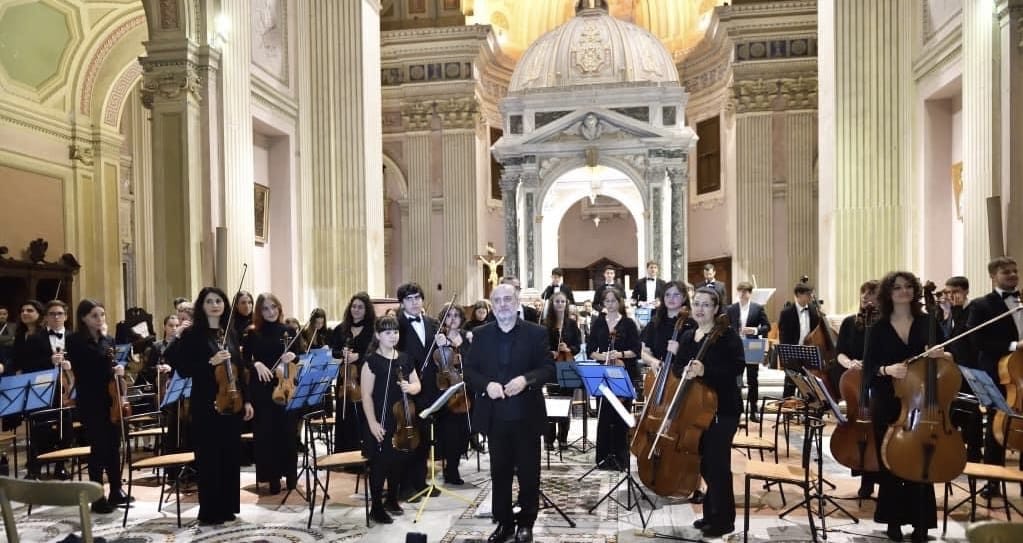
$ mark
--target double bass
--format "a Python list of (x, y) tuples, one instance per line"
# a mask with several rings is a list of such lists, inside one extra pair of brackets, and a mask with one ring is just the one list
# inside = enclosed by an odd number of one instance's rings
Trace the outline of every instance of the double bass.
[[(833, 457), (841, 464), (851, 469), (876, 473), (879, 469), (875, 434), (869, 410), (869, 393), (868, 380), (864, 378), (862, 367), (846, 369), (841, 376), (839, 389), (846, 404), (847, 421), (837, 426), (830, 440), (830, 446)], [(876, 307), (872, 304), (866, 304), (858, 317), (865, 328), (864, 353), (863, 358), (867, 356), (872, 330), (878, 314)]]
[[(818, 324), (805, 338), (802, 344), (818, 347), (824, 366), (820, 368), (807, 368), (812, 374), (820, 378), (825, 384), (832, 397), (839, 397), (840, 391), (835, 389), (835, 383), (828, 377), (826, 369), (838, 364), (837, 357), (836, 337), (833, 330), (827, 321), (827, 316), (823, 311), (815, 292), (811, 292), (811, 303), (820, 318)], [(804, 275), (800, 281), (804, 284), (808, 282), (809, 277)]]
[(887, 430), (882, 443), (881, 452), (884, 463), (893, 474), (905, 480), (921, 483), (950, 482), (963, 472), (967, 461), (965, 445), (961, 433), (951, 424), (950, 407), (961, 387), (962, 376), (958, 367), (949, 354), (939, 359), (927, 356), (941, 346), (936, 345), (937, 325), (937, 306), (934, 295), (935, 285), (929, 280), (924, 288), (929, 324), (929, 350), (906, 361), (908, 366), (905, 378), (894, 380), (895, 394), (901, 402), (901, 411), (897, 420)]

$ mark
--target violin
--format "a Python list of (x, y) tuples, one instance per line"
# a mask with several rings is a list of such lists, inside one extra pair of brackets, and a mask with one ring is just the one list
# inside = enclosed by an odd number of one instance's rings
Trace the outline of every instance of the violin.
[[(876, 436), (869, 411), (869, 393), (868, 380), (864, 379), (862, 367), (845, 369), (840, 379), (840, 391), (846, 403), (847, 422), (837, 426), (831, 438), (830, 446), (833, 457), (841, 464), (854, 470), (873, 472), (878, 471), (880, 466), (877, 455)], [(864, 354), (862, 358), (866, 359), (870, 343), (870, 337), (879, 312), (874, 305), (869, 303), (864, 305), (857, 317), (857, 324), (865, 326)]]
[(557, 328), (558, 336), (556, 347), (555, 362), (572, 362), (574, 358), (571, 350), (563, 351), (560, 347), (563, 342), (563, 326)]
[[(1023, 352), (1018, 350), (1002, 357), (998, 363), (998, 370), (999, 382), (1005, 387), (1007, 404), (1017, 413), (1023, 413)], [(1023, 450), (1023, 420), (1017, 417), (1013, 417), (999, 409), (993, 417), (992, 426), (992, 432), (995, 439), (1007, 449), (1016, 450)]]
[[(75, 379), (73, 371), (61, 368), (59, 372), (61, 406), (67, 408), (76, 406), (76, 401), (73, 397), (75, 386)], [(63, 350), (58, 347), (56, 350), (59, 353)]]
[[(881, 449), (882, 459), (890, 471), (899, 478), (920, 483), (950, 482), (963, 472), (967, 461), (965, 445), (961, 433), (952, 424), (949, 416), (951, 403), (960, 390), (962, 377), (958, 367), (949, 355), (942, 358), (930, 358), (929, 350), (906, 361), (908, 369), (905, 379), (894, 379), (895, 393), (901, 403), (901, 412), (896, 422), (891, 425), (884, 436)], [(929, 322), (929, 345), (935, 346), (937, 330), (937, 306), (934, 295), (936, 288), (933, 282), (927, 281), (924, 290)]]
[[(407, 392), (402, 391), (402, 398), (393, 404), (392, 413), (396, 421), (396, 430), (392, 438), (392, 444), (395, 449), (402, 452), (409, 452), (418, 448), (420, 441), (420, 434), (416, 422), (416, 411), (415, 404), (409, 401)], [(399, 383), (406, 380), (403, 372), (399, 367), (397, 371)]]
[[(298, 364), (294, 362), (284, 362), (279, 358), (275, 371), (277, 382), (271, 394), (272, 401), (280, 405), (287, 405), (294, 393), (297, 385), (296, 381), (298, 372)], [(288, 333), (286, 330), (282, 335), (281, 342), (284, 350), (281, 356), (282, 358), (287, 351), (290, 344)]]
[[(641, 480), (658, 495), (665, 496), (690, 494), (699, 488), (701, 478), (700, 471), (701, 458), (699, 448), (702, 434), (714, 420), (718, 405), (717, 393), (699, 378), (688, 379), (691, 362), (676, 383), (675, 390), (668, 407), (658, 406), (654, 409), (662, 414), (660, 420), (641, 420), (647, 425), (635, 433), (643, 446), (637, 458)], [(714, 327), (706, 336), (694, 360), (703, 360), (708, 350), (731, 326), (727, 315), (719, 315), (715, 320)], [(672, 373), (670, 361), (666, 360), (658, 373)], [(669, 380), (666, 374), (664, 380), (667, 387)]]
[[(132, 416), (132, 410), (131, 405), (127, 398), (127, 385), (123, 376), (114, 374), (111, 378), (108, 384), (108, 393), (111, 399), (109, 415), (109, 420), (115, 424), (119, 424), (123, 422), (124, 418)], [(112, 367), (116, 367), (116, 349), (113, 347), (108, 347), (106, 353), (108, 359)]]
[[(217, 386), (217, 393), (215, 399), (215, 410), (220, 414), (236, 414), (241, 412), (243, 408), (242, 397), (237, 385), (238, 377), (238, 372), (232, 360), (228, 359), (214, 368), (215, 379)], [(217, 329), (217, 344), (221, 350), (227, 348), (227, 337), (225, 329)]]
[(345, 403), (350, 402), (356, 403), (361, 401), (361, 378), (359, 364), (356, 362), (347, 362), (348, 355), (352, 352), (350, 345), (346, 345), (342, 351), (344, 359), (343, 366), (344, 372), (342, 392)]
[[(461, 356), (457, 347), (454, 347), (449, 338), (448, 345), (436, 347), (432, 358), (437, 366), (436, 384), (439, 390), (443, 391), (463, 381), (463, 377), (461, 373)], [(468, 412), (468, 400), (464, 388), (451, 395), (447, 404), (448, 409), (453, 413), (462, 414)], [(446, 336), (451, 333), (445, 325), (440, 332)]]

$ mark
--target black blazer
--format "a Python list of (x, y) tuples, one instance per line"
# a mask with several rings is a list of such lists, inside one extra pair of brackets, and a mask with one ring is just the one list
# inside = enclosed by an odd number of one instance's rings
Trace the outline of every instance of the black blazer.
[[(723, 306), (728, 306), (730, 302), (729, 292), (724, 282), (715, 280), (713, 285), (709, 286), (718, 292), (722, 307)], [(695, 289), (708, 286), (707, 281), (704, 280), (695, 285)]]
[[(798, 314), (797, 312), (798, 306), (793, 303), (784, 307), (780, 313), (778, 321), (779, 331), (779, 342), (782, 344), (789, 344), (794, 345), (799, 344), (799, 337), (800, 331)], [(817, 327), (820, 321), (819, 315), (811, 304), (809, 310), (811, 332)]]
[(417, 333), (403, 311), (399, 311), (398, 319), (399, 325), (399, 337), (397, 348), (400, 352), (407, 354), (422, 378), (422, 367), (429, 347), (433, 344), (433, 340), (439, 329), (439, 321), (423, 313), (422, 315), (425, 331), (425, 345), (421, 342)]
[[(606, 289), (612, 286), (622, 291), (624, 297), (624, 290), (622, 285), (616, 281), (613, 285), (608, 285), (605, 283), (601, 284), (595, 289), (592, 304), (596, 313), (601, 313), (603, 309), (603, 303), (602, 298)], [(623, 310), (625, 308), (619, 308)]]
[[(770, 330), (771, 326), (763, 306), (754, 302), (750, 302), (746, 326), (757, 328), (757, 335), (765, 338)], [(742, 323), (739, 322), (741, 315), (740, 305), (738, 302), (728, 306), (726, 310), (732, 329), (739, 333)], [(798, 331), (798, 320), (796, 324)]]
[[(566, 295), (569, 304), (575, 305), (573, 290), (564, 283), (560, 285), (560, 292)], [(554, 293), (554, 286), (555, 285), (551, 284), (546, 287), (541, 296), (541, 299), (548, 300)]]
[[(1009, 353), (1010, 342), (1021, 340), (1012, 317), (1006, 317), (974, 333), (970, 337), (971, 342), (977, 353), (978, 366), (989, 374), (998, 383), (998, 362), (1001, 357)], [(969, 314), (966, 327), (972, 328), (1008, 310), (1006, 303), (997, 291), (992, 290), (989, 294), (971, 301), (969, 305)]]
[[(543, 384), (555, 381), (556, 372), (551, 353), (548, 349), (548, 333), (544, 327), (519, 319), (510, 333), (515, 334), (510, 355), (511, 374), (525, 376), (528, 387), (520, 394), (526, 396), (526, 417), (521, 421), (524, 428), (540, 429), (546, 421), (546, 412), (543, 391)], [(473, 398), (472, 427), (484, 435), (490, 432), (494, 405), (498, 400), (492, 400), (486, 393), (487, 384), (499, 381), (500, 370), (494, 353), (498, 344), (498, 334), (503, 333), (496, 322), (483, 325), (474, 330), (474, 338), (463, 360), (464, 380)]]
[(532, 323), (539, 324), (540, 322), (540, 313), (534, 308), (532, 306), (523, 304), (522, 307), (523, 312), (522, 317), (525, 320)]
[(655, 285), (655, 292), (651, 294), (647, 292), (647, 282), (648, 278), (641, 278), (636, 283), (632, 293), (631, 298), (636, 302), (653, 301), (660, 298), (667, 284), (664, 280), (657, 278)]

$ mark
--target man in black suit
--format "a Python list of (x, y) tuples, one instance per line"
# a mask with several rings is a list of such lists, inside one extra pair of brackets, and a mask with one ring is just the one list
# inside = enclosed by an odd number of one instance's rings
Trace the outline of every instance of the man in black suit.
[[(490, 444), (493, 518), (499, 523), (487, 543), (533, 542), (532, 529), (538, 512), (540, 473), (540, 437), (547, 420), (542, 386), (555, 379), (555, 367), (547, 343), (547, 331), (544, 327), (519, 319), (518, 309), (521, 305), (518, 292), (513, 285), (501, 284), (490, 295), (496, 321), (474, 329), (474, 339), (463, 365), (465, 381), (473, 397), (472, 427), (487, 436)], [(514, 518), (512, 510), (512, 475), (518, 476), (520, 513)]]
[[(753, 288), (752, 284), (744, 281), (738, 284), (739, 301), (728, 306), (726, 311), (732, 327), (743, 338), (766, 337), (770, 329), (770, 324), (764, 307), (750, 300)], [(746, 369), (747, 387), (748, 385), (747, 402), (749, 409), (749, 420), (753, 422), (760, 422), (757, 413), (757, 404), (759, 399), (758, 386), (758, 380), (759, 364), (747, 364)]]
[(616, 282), (616, 271), (613, 266), (607, 265), (603, 271), (604, 283), (598, 286), (595, 290), (592, 306), (600, 311), (599, 308), (603, 308), (603, 299), (604, 291), (609, 288), (617, 288), (622, 291), (622, 287)]
[(564, 271), (560, 268), (554, 268), (551, 273), (551, 282), (542, 293), (541, 298), (546, 301), (557, 292), (564, 293), (570, 305), (575, 305), (574, 295), (570, 287), (564, 284)]
[(709, 287), (715, 289), (722, 301), (722, 305), (727, 306), (730, 302), (730, 294), (724, 282), (715, 279), (716, 273), (716, 268), (712, 263), (706, 263), (703, 268), (704, 281), (697, 284), (694, 288)]
[[(535, 323), (539, 324), (541, 316), (539, 311), (535, 308), (529, 305), (520, 303), (517, 312), (519, 317), (529, 322)], [(515, 288), (517, 294), (521, 292), (520, 280), (514, 276), (504, 276), (501, 280), (501, 284), (506, 284)]]
[[(820, 321), (820, 316), (811, 304), (811, 294), (813, 290), (812, 286), (801, 282), (794, 287), (794, 303), (787, 304), (780, 313), (778, 321), (779, 331), (779, 344), (802, 345), (807, 335), (816, 328)], [(795, 384), (786, 375), (784, 383), (783, 394), (786, 398), (795, 394)], [(791, 367), (797, 371), (801, 371), (801, 367)]]
[[(946, 280), (943, 295), (940, 300), (942, 312), (941, 327), (946, 338), (952, 338), (967, 331), (969, 304), (969, 280), (963, 276), (953, 276)], [(983, 457), (983, 417), (976, 402), (954, 399), (951, 405), (950, 418), (954, 426), (959, 428), (967, 445), (967, 457), (969, 462), (980, 463)], [(952, 354), (957, 364), (963, 367), (977, 368), (977, 355), (971, 341), (958, 341), (948, 346), (947, 351)], [(964, 378), (960, 390), (966, 394), (974, 393)]]
[(658, 277), (659, 266), (656, 261), (652, 260), (646, 263), (647, 276), (645, 278), (638, 280), (631, 296), (637, 306), (644, 305), (650, 307), (654, 306), (661, 295), (666, 286), (666, 282)]
[[(436, 386), (435, 367), (432, 363), (427, 363), (427, 353), (439, 328), (438, 321), (424, 313), (424, 294), (422, 288), (415, 281), (399, 286), (396, 293), (400, 306), (397, 319), (399, 323), (399, 340), (396, 348), (410, 357), (419, 374), (422, 390), (415, 398), (417, 407), (421, 410), (429, 406), (440, 395)], [(426, 477), (430, 430), (428, 422), (421, 422), (420, 427), (421, 433), (427, 439), (421, 439), (420, 445), (412, 454), (404, 480), (403, 492), (407, 494), (406, 498), (423, 490), (426, 486)]]
[[(1019, 277), (1017, 262), (1010, 257), (999, 257), (992, 260), (987, 267), (994, 287), (993, 291), (984, 296), (970, 301), (967, 327), (972, 328), (1002, 313), (1020, 306), (1020, 294), (1018, 290)], [(998, 384), (998, 363), (1000, 358), (1015, 351), (1023, 351), (1023, 316), (1019, 311), (1012, 315), (995, 322), (971, 335), (971, 341), (978, 354), (978, 367), (987, 373)], [(1005, 448), (995, 440), (992, 431), (994, 410), (988, 410), (988, 422), (984, 448), (984, 462), (988, 464), (1005, 465)], [(986, 498), (999, 494), (997, 485), (990, 481), (983, 492)], [(1005, 391), (1004, 386), (998, 385), (1004, 395)]]

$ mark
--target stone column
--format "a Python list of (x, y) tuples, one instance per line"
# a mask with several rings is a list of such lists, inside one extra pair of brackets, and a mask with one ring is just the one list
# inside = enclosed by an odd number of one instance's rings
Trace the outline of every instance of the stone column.
[(478, 104), (472, 96), (444, 102), (438, 105), (438, 113), (442, 122), (443, 160), (443, 173), (442, 185), (444, 206), (443, 219), (444, 264), (443, 281), (446, 299), (456, 292), (460, 294), (457, 303), (467, 305), (482, 297), (478, 275), (478, 265), (475, 256), (479, 252), (477, 210), (478, 192), (476, 156), (476, 131), (479, 114)]
[(867, 278), (876, 278), (893, 269), (911, 267), (913, 210), (910, 171), (912, 151), (911, 136), (911, 34), (906, 27), (918, 5), (900, 0), (830, 0), (819, 4), (820, 41), (819, 86), (822, 116), (819, 134), (821, 191), (820, 198), (820, 280), (817, 284), (822, 298), (834, 301), (829, 313), (849, 312), (857, 307), (858, 287)]
[(518, 169), (505, 166), (500, 183), (504, 208), (505, 240), (505, 254), (504, 271), (505, 275), (511, 275), (520, 276), (518, 257), (519, 251), (517, 199), (520, 176)]
[(403, 260), (405, 264), (406, 276), (403, 281), (415, 281), (429, 291), (428, 298), (433, 295), (429, 286), (431, 275), (431, 249), (432, 237), (431, 233), (432, 219), (431, 158), (432, 138), (430, 132), (419, 131), (408, 134), (407, 154), (409, 193), (408, 199), (409, 219), (409, 242), (404, 249)]
[(539, 259), (537, 257), (538, 233), (539, 226), (537, 222), (535, 184), (530, 183), (530, 188), (523, 192), (523, 207), (522, 216), (523, 234), (525, 262), (523, 266), (520, 281), (523, 288), (537, 288), (536, 277), (543, 277), (542, 272), (537, 269)]
[[(157, 300), (154, 290), (157, 286), (153, 256), (156, 245), (153, 233), (153, 222), (154, 204), (153, 195), (154, 187), (152, 182), (153, 170), (152, 124), (149, 112), (144, 109), (136, 89), (125, 106), (130, 109), (131, 135), (132, 171), (131, 175), (135, 189), (134, 207), (135, 221), (133, 236), (134, 242), (136, 293), (138, 306), (157, 309), (170, 301), (161, 302)], [(164, 276), (161, 272), (161, 282)]]
[(372, 295), (383, 295), (383, 199), (380, 72), (379, 0), (354, 0), (343, 2), (331, 0), (309, 0), (298, 3), (300, 74), (300, 121), (304, 151), (301, 157), (306, 187), (302, 200), (303, 215), (308, 218), (303, 229), (303, 254), (308, 266), (307, 285), (315, 298), (307, 302), (320, 305), (331, 315), (339, 315), (351, 294), (365, 289)]
[(687, 192), (688, 176), (687, 163), (680, 167), (669, 167), (667, 171), (671, 188), (671, 232), (670, 236), (671, 260), (671, 279), (687, 280), (688, 259), (686, 242), (687, 228), (687, 207), (688, 203)]
[(1002, 155), (1001, 168), (1001, 190), (1005, 228), (1006, 253), (1018, 259), (1023, 258), (1023, 228), (1023, 153), (1011, 151), (1021, 149), (1023, 137), (1023, 0), (1000, 0), (997, 12), (1000, 26), (1001, 92), (1002, 121), (1000, 126)]
[(737, 239), (735, 258), (733, 262), (735, 277), (745, 279), (757, 275), (759, 285), (776, 286), (774, 275), (773, 224), (772, 173), (772, 115), (768, 112), (743, 112), (741, 104), (736, 116), (735, 138), (736, 172), (736, 207), (737, 232), (743, 233)]
[[(649, 223), (647, 259), (656, 261), (661, 269), (670, 269), (663, 262), (663, 209), (664, 187), (664, 172), (662, 168), (655, 171), (648, 171), (645, 176), (649, 189), (648, 196), (647, 219)], [(645, 266), (645, 262), (640, 264)]]
[[(815, 164), (817, 129), (817, 116), (815, 112), (790, 112), (785, 113), (785, 149), (787, 190), (786, 205), (788, 240), (787, 250), (789, 276), (784, 278), (781, 286), (774, 282), (764, 284), (786, 287), (803, 275), (809, 276), (815, 285), (818, 281), (818, 201), (816, 191)], [(768, 178), (766, 197), (757, 203), (755, 212), (770, 215), (771, 199), (771, 186)], [(764, 228), (771, 230), (769, 218)], [(739, 230), (746, 233), (750, 230)]]

